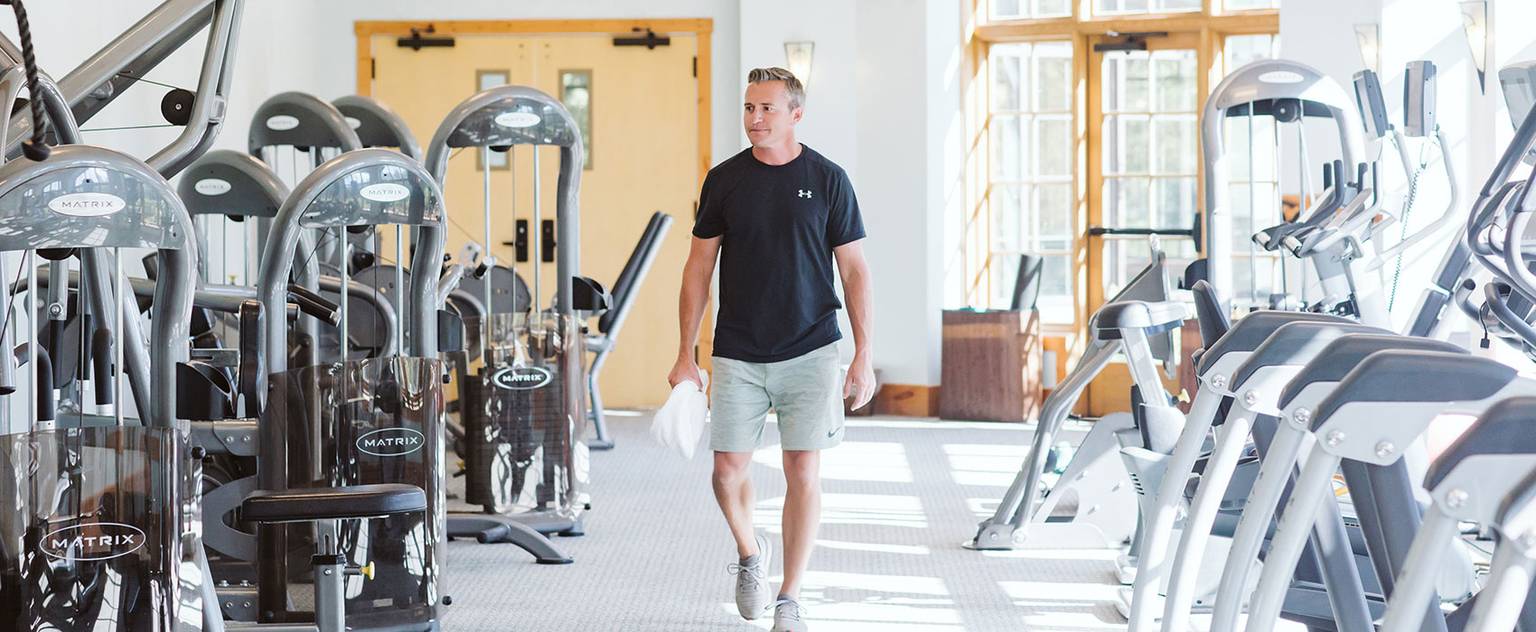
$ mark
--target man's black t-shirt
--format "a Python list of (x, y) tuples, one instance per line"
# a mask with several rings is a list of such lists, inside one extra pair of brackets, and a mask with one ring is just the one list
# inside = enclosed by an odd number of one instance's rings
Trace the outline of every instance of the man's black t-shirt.
[(759, 363), (775, 362), (794, 358), (840, 340), (836, 312), (841, 306), (834, 289), (834, 248), (866, 237), (854, 190), (844, 170), (803, 144), (801, 154), (789, 163), (773, 167), (756, 160), (749, 148), (714, 167), (705, 178), (693, 235), (702, 239), (723, 236), (720, 260), (720, 302), (714, 342), (714, 356)]

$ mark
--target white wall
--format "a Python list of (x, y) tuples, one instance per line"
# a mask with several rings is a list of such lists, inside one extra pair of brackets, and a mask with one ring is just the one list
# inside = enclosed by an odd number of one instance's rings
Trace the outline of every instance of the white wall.
[(939, 210), (929, 204), (926, 178), (929, 150), (925, 31), (925, 0), (860, 0), (857, 4), (857, 76), (853, 86), (858, 98), (853, 128), (857, 137), (860, 195), (870, 236), (867, 253), (876, 266), (876, 349), (890, 349), (880, 360), (886, 382), (938, 385), (937, 322), (940, 312), (928, 290), (940, 283), (929, 238), (928, 218)]
[[(959, 139), (950, 129), (958, 126), (959, 103), (957, 74), (936, 74), (959, 62), (960, 8), (951, 0), (857, 0), (849, 3), (790, 0), (770, 4), (741, 0), (741, 78), (752, 68), (785, 64), (783, 44), (788, 41), (813, 41), (815, 46), (805, 117), (796, 130), (800, 140), (844, 167), (855, 185), (869, 236), (865, 249), (874, 277), (875, 364), (886, 383), (934, 385), (940, 381), (942, 208), (945, 202), (945, 142)], [(851, 338), (843, 343), (845, 356), (852, 354)], [(738, 123), (737, 137), (746, 145)], [(851, 331), (844, 317), (843, 330)]]
[[(805, 115), (797, 129), (800, 140), (840, 165), (852, 175), (858, 172), (858, 150), (856, 146), (856, 109), (860, 100), (856, 84), (856, 65), (859, 54), (858, 38), (867, 31), (860, 29), (857, 18), (858, 1), (820, 2), (808, 0), (789, 0), (771, 3), (751, 0), (740, 0), (740, 69), (727, 102), (739, 116), (741, 106), (743, 82), (750, 68), (787, 65), (783, 43), (787, 41), (811, 41), (815, 44), (811, 79), (806, 86), (807, 96)], [(734, 123), (734, 135), (740, 149), (748, 144), (739, 118)], [(720, 154), (721, 160), (731, 154)]]

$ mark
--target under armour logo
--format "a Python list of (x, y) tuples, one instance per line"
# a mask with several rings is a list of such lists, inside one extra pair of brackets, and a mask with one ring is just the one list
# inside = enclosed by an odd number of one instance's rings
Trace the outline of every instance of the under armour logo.
[(798, 197), (802, 198), (806, 198), (808, 199), (813, 197), (812, 192), (808, 190), (800, 189), (798, 192)]

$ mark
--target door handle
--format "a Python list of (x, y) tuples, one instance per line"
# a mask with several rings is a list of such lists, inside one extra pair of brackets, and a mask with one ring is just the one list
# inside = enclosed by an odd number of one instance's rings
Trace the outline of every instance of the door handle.
[(515, 230), (514, 241), (508, 245), (514, 246), (516, 262), (523, 263), (528, 262), (528, 220), (520, 219), (515, 222)]
[(557, 246), (555, 235), (555, 227), (554, 220), (547, 220), (541, 220), (540, 233), (540, 239), (541, 261), (545, 263), (555, 262), (555, 249)]

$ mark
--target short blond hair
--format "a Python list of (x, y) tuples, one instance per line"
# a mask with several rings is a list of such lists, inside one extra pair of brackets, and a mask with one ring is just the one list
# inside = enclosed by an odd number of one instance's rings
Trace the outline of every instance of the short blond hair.
[(783, 82), (789, 101), (791, 109), (802, 107), (805, 100), (805, 91), (802, 83), (793, 73), (786, 69), (777, 67), (751, 69), (748, 76), (748, 83), (753, 84), (774, 81)]

